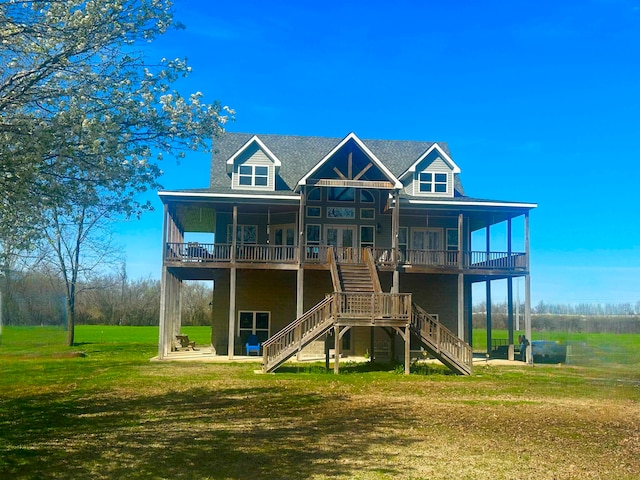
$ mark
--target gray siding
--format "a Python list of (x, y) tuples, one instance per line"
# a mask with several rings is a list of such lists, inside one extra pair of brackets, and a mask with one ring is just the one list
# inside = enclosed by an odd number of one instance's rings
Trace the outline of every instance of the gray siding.
[[(267, 190), (271, 191), (275, 190), (275, 166), (269, 157), (260, 149), (255, 145), (251, 145), (250, 147), (235, 159), (232, 178), (232, 189)], [(240, 165), (261, 166), (265, 166), (269, 168), (268, 183), (266, 186), (254, 186), (250, 187), (246, 186), (240, 186), (238, 173)]]
[[(404, 187), (404, 193), (414, 196), (429, 196), (452, 197), (454, 190), (454, 175), (450, 166), (439, 156), (432, 158), (430, 156), (422, 162), (416, 167), (416, 171), (414, 175)], [(419, 172), (426, 172), (424, 171), (435, 173), (447, 173), (447, 193), (442, 193), (430, 192), (427, 194), (419, 192), (419, 185), (417, 180)]]

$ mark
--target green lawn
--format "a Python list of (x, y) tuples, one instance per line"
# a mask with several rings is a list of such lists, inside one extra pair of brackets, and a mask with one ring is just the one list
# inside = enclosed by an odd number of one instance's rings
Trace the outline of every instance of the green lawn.
[[(318, 365), (300, 367), (288, 364), (273, 375), (254, 374), (259, 364), (152, 363), (148, 360), (157, 353), (158, 328), (79, 326), (76, 332), (77, 346), (64, 347), (65, 331), (45, 327), (4, 329), (0, 353), (0, 478), (93, 478), (326, 479), (330, 478), (383, 479), (502, 479), (521, 478), (544, 479), (640, 479), (640, 363), (632, 353), (639, 350), (640, 336), (585, 338), (596, 351), (605, 351), (611, 343), (625, 355), (603, 356), (583, 366), (477, 366), (471, 378), (452, 375), (442, 368), (414, 366), (415, 375), (403, 376), (390, 366), (346, 365), (338, 376), (326, 372)], [(199, 343), (208, 343), (208, 327), (185, 327), (183, 331)]]

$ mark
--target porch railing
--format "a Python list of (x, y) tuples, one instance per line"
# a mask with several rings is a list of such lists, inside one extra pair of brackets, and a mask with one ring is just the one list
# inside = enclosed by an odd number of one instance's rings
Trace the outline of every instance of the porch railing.
[[(228, 244), (210, 244), (195, 242), (187, 243), (167, 243), (166, 260), (170, 261), (193, 262), (231, 262), (232, 245)], [(297, 260), (297, 247), (293, 246), (275, 245), (237, 245), (235, 252), (235, 258), (236, 262), (259, 262), (282, 263), (295, 263)]]
[(522, 269), (526, 268), (527, 264), (527, 257), (525, 253), (507, 252), (497, 252), (475, 251), (464, 252), (465, 257), (465, 266), (469, 268), (488, 268), (511, 269), (515, 268)]
[(411, 315), (411, 294), (373, 293), (356, 293), (334, 292), (334, 296), (336, 300), (335, 314), (337, 319), (344, 318), (358, 318), (369, 321), (374, 321), (380, 319), (390, 318), (400, 320), (405, 319), (409, 319)]
[[(230, 262), (232, 258), (232, 246), (228, 244), (203, 243), (195, 242), (179, 243), (171, 242), (166, 244), (165, 260), (191, 263), (214, 262)], [(518, 252), (463, 251), (462, 256), (462, 267), (470, 269), (509, 269), (524, 270), (527, 266), (527, 254)], [(273, 245), (237, 245), (235, 252), (235, 262), (297, 263), (297, 246)], [(404, 249), (399, 251), (399, 263), (409, 265), (457, 268), (459, 264), (459, 251), (436, 250)], [(303, 247), (303, 263), (327, 264), (328, 260), (329, 245), (308, 244)], [(354, 247), (332, 247), (336, 260), (342, 263), (363, 263), (362, 249)], [(372, 258), (378, 266), (393, 266), (393, 249), (375, 247), (371, 249)]]

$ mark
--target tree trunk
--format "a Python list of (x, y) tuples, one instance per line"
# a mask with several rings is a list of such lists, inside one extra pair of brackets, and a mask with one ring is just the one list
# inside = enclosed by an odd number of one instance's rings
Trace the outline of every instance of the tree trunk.
[(75, 284), (72, 284), (68, 290), (67, 307), (67, 345), (70, 347), (74, 345), (75, 321)]

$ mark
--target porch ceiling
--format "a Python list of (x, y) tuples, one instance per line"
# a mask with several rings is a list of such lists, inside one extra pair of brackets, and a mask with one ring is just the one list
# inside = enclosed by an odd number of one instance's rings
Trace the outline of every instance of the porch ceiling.
[[(199, 233), (210, 233), (214, 232), (217, 213), (231, 213), (233, 210), (234, 203), (208, 202), (175, 202), (172, 207), (174, 212), (173, 216), (177, 222), (185, 231)], [(270, 210), (270, 214), (298, 212), (299, 208), (299, 202), (293, 205), (277, 204), (271, 204), (264, 202), (255, 204), (243, 204), (237, 205), (239, 213), (246, 214), (267, 214)]]

